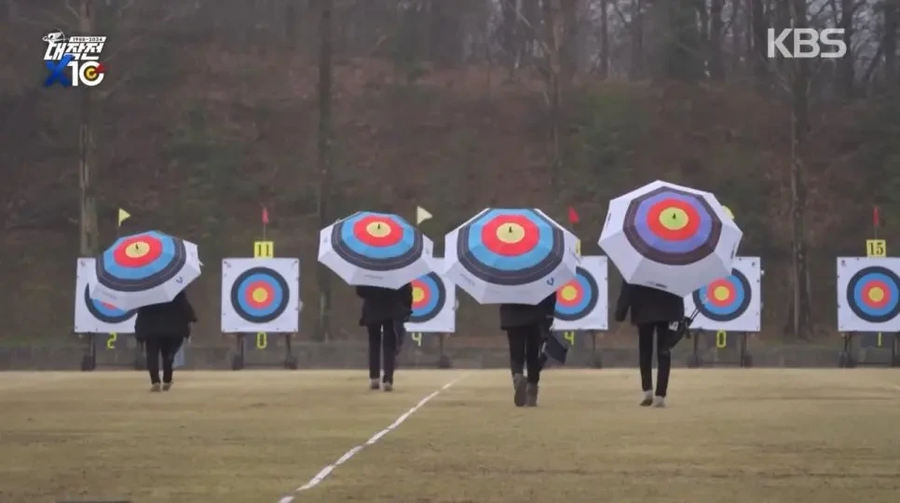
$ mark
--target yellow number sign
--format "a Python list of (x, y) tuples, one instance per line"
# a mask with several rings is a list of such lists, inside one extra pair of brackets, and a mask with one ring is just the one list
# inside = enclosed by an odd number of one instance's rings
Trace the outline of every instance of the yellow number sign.
[(254, 258), (274, 258), (274, 241), (254, 241)]
[(110, 333), (108, 336), (106, 343), (106, 346), (108, 350), (114, 350), (117, 340), (117, 333)]
[(267, 332), (258, 332), (256, 335), (256, 345), (257, 349), (263, 350), (267, 348), (268, 344), (267, 337)]
[(727, 347), (727, 332), (723, 330), (719, 330), (716, 334), (716, 347), (719, 349), (723, 349)]
[(417, 346), (421, 347), (422, 345), (422, 340), (423, 334), (421, 333), (413, 333), (411, 334), (410, 335), (411, 339)]
[(877, 340), (876, 347), (880, 348), (883, 347), (883, 334), (880, 332), (878, 332), (877, 335)]
[(573, 346), (575, 345), (575, 341), (576, 333), (573, 331), (568, 331), (570, 332), (565, 332), (563, 335), (564, 339), (569, 342), (569, 344)]
[(867, 239), (866, 242), (866, 253), (867, 257), (872, 258), (882, 258), (887, 256), (886, 249), (886, 241), (882, 239)]

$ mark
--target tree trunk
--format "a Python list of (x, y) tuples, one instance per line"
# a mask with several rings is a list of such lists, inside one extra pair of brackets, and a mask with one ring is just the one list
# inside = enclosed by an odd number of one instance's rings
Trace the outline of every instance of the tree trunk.
[[(804, 142), (809, 128), (808, 119), (809, 64), (807, 59), (796, 58), (791, 61), (793, 67), (791, 87), (792, 96), (791, 163), (791, 216), (793, 240), (792, 247), (793, 316), (792, 325), (793, 333), (796, 337), (806, 340), (811, 339), (812, 329), (808, 259), (805, 226), (806, 194), (805, 169), (802, 156)], [(806, 0), (792, 0), (791, 5), (795, 28), (807, 28)]]
[(557, 23), (561, 24), (560, 43), (559, 48), (561, 72), (561, 82), (564, 87), (569, 86), (572, 82), (577, 69), (578, 47), (577, 40), (578, 32), (577, 27), (578, 23), (577, 8), (578, 0), (560, 0), (560, 17)]
[(545, 0), (542, 4), (544, 17), (547, 70), (547, 93), (549, 101), (550, 118), (550, 134), (552, 145), (552, 156), (550, 170), (550, 182), (553, 193), (558, 195), (560, 187), (561, 159), (560, 144), (560, 119), (562, 96), (562, 75), (561, 50), (564, 34), (564, 23), (561, 10), (560, 0)]
[(600, 22), (600, 52), (599, 71), (603, 79), (607, 79), (609, 76), (610, 65), (609, 30), (608, 9), (609, 10), (608, 0), (600, 0), (600, 13), (601, 17)]
[[(99, 255), (99, 226), (96, 202), (96, 193), (93, 180), (96, 159), (92, 125), (93, 93), (92, 88), (87, 86), (81, 86), (77, 89), (80, 94), (79, 153), (80, 222), (80, 257)], [(82, 35), (95, 35), (93, 12), (93, 0), (81, 0), (79, 8), (79, 29)]]
[(632, 80), (641, 80), (644, 76), (643, 29), (643, 5), (642, 0), (631, 0), (632, 9), (630, 22), (631, 30), (630, 78)]
[(751, 4), (751, 8), (753, 43), (752, 65), (754, 78), (758, 91), (763, 92), (768, 88), (767, 42), (767, 33), (768, 25), (763, 7), (763, 0), (750, 0)]
[(841, 16), (838, 27), (844, 30), (843, 39), (847, 47), (847, 52), (846, 56), (837, 60), (837, 83), (836, 87), (841, 98), (845, 100), (850, 100), (853, 96), (855, 75), (854, 74), (854, 60), (852, 52), (852, 43), (853, 21), (855, 11), (854, 0), (841, 0)]
[(884, 72), (887, 88), (896, 88), (900, 82), (898, 78), (897, 49), (898, 25), (900, 25), (900, 0), (885, 0), (884, 7), (884, 32), (883, 42), (885, 58), (884, 61)]
[[(332, 113), (332, 19), (333, 0), (320, 0), (320, 39), (318, 101), (319, 116), (317, 149), (319, 174), (318, 215), (321, 229), (333, 223), (329, 213), (330, 200), (332, 196), (332, 148), (333, 136)], [(316, 329), (316, 339), (322, 341), (331, 340), (331, 305), (332, 301), (331, 274), (323, 265), (319, 264), (317, 280), (319, 292), (319, 310)]]
[(722, 54), (724, 33), (723, 16), (724, 0), (711, 0), (710, 13), (710, 27), (708, 45), (708, 64), (710, 77), (714, 80), (724, 80), (724, 67)]

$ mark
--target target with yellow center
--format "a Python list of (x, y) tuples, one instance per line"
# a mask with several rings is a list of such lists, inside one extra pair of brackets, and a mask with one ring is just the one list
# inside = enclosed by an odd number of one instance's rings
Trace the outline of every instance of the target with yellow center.
[(846, 298), (848, 305), (855, 315), (868, 323), (883, 323), (893, 319), (900, 313), (900, 279), (896, 273), (886, 267), (878, 266), (863, 267), (853, 275), (848, 283), (846, 291)]
[(733, 269), (730, 276), (714, 281), (693, 293), (693, 301), (701, 316), (717, 322), (725, 322), (735, 320), (744, 314), (750, 306), (753, 294), (749, 280), (739, 269)]
[(368, 212), (358, 212), (332, 226), (331, 243), (336, 253), (345, 261), (353, 266), (372, 271), (388, 271), (401, 269), (412, 264), (422, 257), (425, 242), (421, 233), (401, 217), (391, 214)]
[(123, 237), (119, 239), (108, 249), (104, 252), (96, 262), (97, 281), (102, 285), (121, 292), (131, 292), (148, 290), (172, 280), (184, 267), (187, 257), (185, 246), (183, 240), (155, 231)]
[(555, 318), (564, 321), (576, 321), (588, 316), (598, 305), (598, 283), (589, 270), (577, 266), (576, 273), (576, 278), (563, 285), (557, 292), (557, 298)]
[(661, 187), (633, 199), (629, 204), (625, 217), (624, 234), (633, 248), (643, 256), (658, 263), (668, 265), (687, 265), (697, 262), (714, 253), (721, 235), (722, 222), (708, 202), (700, 195), (670, 187)]
[(237, 277), (232, 285), (230, 296), (232, 307), (238, 316), (251, 323), (265, 323), (276, 319), (288, 308), (290, 297), (290, 291), (286, 280), (279, 272), (267, 267), (255, 267), (246, 270)]
[(457, 243), (457, 260), (471, 274), (481, 280), (491, 284), (508, 286), (525, 285), (542, 280), (561, 264), (565, 253), (564, 231), (541, 213), (531, 209), (487, 209), (460, 228)]
[(436, 273), (430, 273), (417, 279), (412, 282), (413, 296), (412, 312), (409, 323), (425, 323), (435, 318), (441, 312), (445, 305), (447, 300), (447, 293), (443, 281)]

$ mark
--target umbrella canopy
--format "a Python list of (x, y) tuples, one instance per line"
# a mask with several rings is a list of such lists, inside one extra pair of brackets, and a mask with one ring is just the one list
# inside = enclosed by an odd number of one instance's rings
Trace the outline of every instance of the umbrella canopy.
[(432, 270), (433, 242), (399, 215), (360, 211), (320, 231), (318, 260), (334, 272), (350, 285), (369, 286), (397, 289)]
[(577, 238), (538, 209), (496, 209), (488, 208), (448, 234), (445, 239), (445, 253), (446, 277), (482, 304), (517, 303), (535, 305), (575, 277), (580, 259), (576, 252)]
[(611, 201), (599, 244), (622, 274), (625, 281), (666, 291), (683, 297), (714, 280), (729, 275), (743, 234), (713, 194), (661, 181), (656, 181)]
[(120, 238), (97, 259), (95, 264), (97, 280), (90, 291), (92, 298), (123, 310), (127, 310), (170, 301), (201, 274), (201, 266), (197, 245), (155, 230)]

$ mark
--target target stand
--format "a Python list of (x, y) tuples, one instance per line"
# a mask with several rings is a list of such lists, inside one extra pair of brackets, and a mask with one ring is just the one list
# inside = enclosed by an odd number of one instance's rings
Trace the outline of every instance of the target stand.
[(76, 262), (76, 276), (74, 318), (74, 332), (87, 343), (79, 365), (82, 371), (94, 371), (98, 366), (98, 354), (111, 355), (111, 360), (104, 358), (103, 366), (130, 368), (143, 371), (145, 365), (141, 345), (136, 342), (133, 336), (136, 311), (124, 311), (105, 303), (91, 298), (90, 288), (96, 281), (96, 263), (94, 258), (79, 258)]
[[(293, 335), (299, 331), (299, 315), (302, 305), (299, 298), (300, 284), (300, 261), (295, 258), (226, 258), (222, 262), (221, 332), (235, 334), (235, 347), (231, 361), (231, 370), (241, 370), (248, 366), (276, 367), (294, 370), (298, 367), (291, 345)], [(283, 352), (283, 359), (272, 358), (271, 351)], [(262, 353), (263, 357), (255, 362), (250, 361), (250, 356)]]
[[(431, 272), (412, 281), (413, 298), (411, 315), (409, 321), (404, 324), (404, 347), (424, 348), (430, 335), (436, 338), (438, 357), (436, 364), (437, 368), (447, 369), (452, 367), (452, 362), (450, 358), (445, 352), (445, 345), (446, 337), (455, 332), (455, 323), (458, 304), (455, 285), (436, 272)], [(444, 258), (433, 257), (433, 268), (439, 271), (443, 270)], [(416, 365), (420, 353), (416, 353)]]
[[(750, 335), (761, 330), (761, 280), (763, 273), (759, 257), (736, 257), (733, 263), (732, 273), (727, 277), (716, 280), (685, 297), (685, 312), (698, 312), (691, 326), (692, 349), (687, 362), (688, 368), (698, 368), (704, 366), (736, 366), (742, 368), (749, 368), (753, 366), (753, 358), (749, 348)], [(715, 348), (715, 357), (713, 361), (704, 361), (702, 355), (708, 348)]]
[[(885, 366), (890, 367), (900, 367), (900, 333), (864, 333), (850, 332), (843, 335), (843, 346), (839, 358), (839, 368), (855, 368), (860, 366), (873, 367)], [(855, 347), (857, 347), (868, 352), (872, 351), (889, 352), (889, 358), (885, 361), (861, 361)]]

